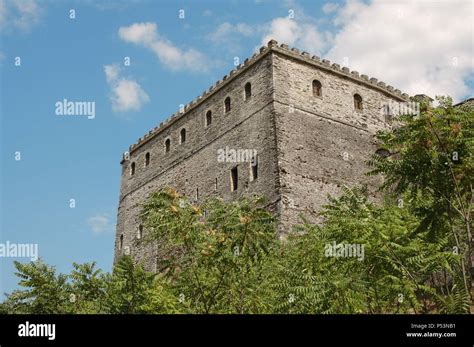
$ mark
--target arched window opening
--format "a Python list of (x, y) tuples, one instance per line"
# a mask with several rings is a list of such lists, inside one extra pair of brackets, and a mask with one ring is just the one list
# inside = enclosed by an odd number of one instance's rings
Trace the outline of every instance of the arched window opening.
[(317, 97), (321, 97), (322, 95), (322, 84), (317, 80), (313, 80), (312, 84), (313, 96)]
[(170, 150), (171, 143), (170, 139), (166, 139), (165, 142), (165, 151), (167, 154)]
[(226, 113), (230, 112), (231, 108), (231, 101), (230, 97), (227, 97), (224, 102), (225, 109), (225, 113)]
[(206, 116), (206, 127), (212, 124), (212, 113), (209, 109), (209, 111), (207, 111)]
[(180, 141), (181, 143), (185, 143), (186, 141), (186, 129), (182, 128), (184, 129), (181, 129), (180, 136)]
[(150, 162), (150, 154), (148, 151), (145, 156), (145, 167), (149, 166)]
[(132, 176), (134, 175), (136, 170), (136, 166), (135, 162), (132, 162), (131, 164), (130, 171), (130, 175)]
[(358, 94), (354, 94), (354, 106), (356, 110), (362, 110), (363, 108), (363, 104), (362, 97)]

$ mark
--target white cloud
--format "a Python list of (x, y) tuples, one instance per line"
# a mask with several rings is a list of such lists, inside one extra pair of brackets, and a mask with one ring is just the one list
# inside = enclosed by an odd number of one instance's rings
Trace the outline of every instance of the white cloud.
[(114, 111), (122, 112), (132, 110), (139, 110), (143, 104), (149, 101), (148, 95), (142, 90), (140, 86), (136, 81), (124, 79), (120, 79), (117, 83), (113, 90), (112, 102)]
[(100, 234), (112, 232), (114, 229), (111, 219), (109, 215), (105, 213), (101, 214), (98, 214), (87, 219), (87, 223), (88, 225), (91, 229), (94, 234)]
[(119, 34), (120, 38), (127, 42), (130, 42), (136, 44), (140, 44), (147, 45), (152, 43), (156, 41), (158, 36), (157, 31), (157, 27), (155, 23), (136, 23), (131, 25), (127, 27), (119, 27)]
[(43, 12), (37, 0), (0, 0), (0, 27), (7, 28), (19, 29), (23, 31), (29, 31), (33, 26), (39, 22), (42, 12)]
[(112, 108), (114, 112), (138, 111), (145, 103), (149, 102), (149, 97), (148, 95), (135, 80), (125, 78), (120, 76), (120, 67), (116, 64), (103, 66), (107, 82), (111, 88), (111, 93), (109, 97), (112, 104)]
[(328, 41), (327, 34), (319, 31), (315, 23), (314, 23), (301, 13), (298, 20), (287, 17), (280, 17), (272, 20), (270, 24), (265, 26), (267, 28), (264, 33), (261, 43), (262, 45), (266, 45), (269, 40), (274, 39), (281, 43), (285, 43), (291, 46), (294, 46), (314, 54), (319, 54), (325, 47)]
[(120, 69), (118, 65), (116, 64), (112, 64), (114, 65), (108, 65), (104, 66), (104, 70), (106, 75), (106, 79), (108, 83), (112, 83), (117, 80), (118, 80), (119, 76)]
[(223, 22), (225, 23), (220, 24), (214, 32), (208, 35), (208, 38), (215, 43), (221, 43), (229, 41), (233, 35), (246, 36), (251, 36), (254, 32), (253, 28), (249, 25), (245, 23), (232, 24), (228, 22)]
[(227, 22), (220, 24), (215, 31), (207, 35), (211, 42), (220, 46), (224, 44), (227, 51), (234, 51), (240, 47), (241, 40), (260, 35), (262, 39), (259, 46), (255, 47), (255, 52), (262, 46), (266, 46), (269, 40), (274, 39), (281, 43), (285, 43), (291, 46), (294, 46), (314, 54), (320, 54), (324, 50), (331, 38), (330, 32), (321, 32), (318, 27), (317, 20), (313, 17), (307, 15), (302, 7), (292, 0), (286, 0), (282, 3), (289, 16), (275, 18), (269, 22), (257, 24), (239, 23), (234, 24)]
[(200, 52), (192, 48), (184, 50), (177, 47), (169, 40), (158, 34), (156, 23), (136, 23), (129, 26), (119, 28), (119, 37), (126, 42), (142, 46), (152, 51), (157, 56), (161, 63), (170, 69), (175, 71), (182, 70), (187, 70), (197, 72), (204, 72), (208, 70), (208, 59)]
[(305, 14), (304, 9), (292, 0), (287, 0), (283, 2), (288, 16), (275, 18), (269, 22), (257, 24), (239, 23), (234, 24), (227, 22), (221, 24), (211, 33), (206, 36), (211, 42), (220, 46), (225, 45), (227, 51), (236, 51), (235, 47), (240, 48), (240, 42), (244, 39), (260, 35), (261, 39), (260, 45), (254, 48), (256, 52), (262, 45), (263, 47), (272, 39), (296, 47), (314, 54), (320, 54), (325, 48), (330, 39), (330, 32), (321, 32), (318, 28), (316, 19)]
[(322, 8), (323, 12), (326, 14), (332, 13), (336, 11), (338, 7), (338, 4), (329, 2), (329, 3), (324, 4)]
[(389, 3), (381, 0), (375, 0), (370, 5), (357, 1), (349, 1), (337, 11), (334, 24), (341, 27), (334, 40), (334, 45), (328, 52), (328, 58), (340, 63), (347, 57), (351, 68), (378, 78), (410, 94), (424, 93), (433, 96), (447, 93), (457, 99), (473, 93), (472, 89), (465, 83), (465, 79), (474, 71), (473, 53), (474, 49), (472, 38), (474, 34), (472, 27), (468, 23), (474, 23), (472, 3), (468, 1), (406, 2)]
[(295, 20), (283, 17), (281, 18), (276, 18), (270, 23), (270, 27), (267, 34), (263, 37), (262, 41), (262, 45), (265, 45), (270, 39), (274, 39), (288, 44), (289, 45), (294, 45), (298, 39), (302, 35), (302, 31), (298, 24)]
[(309, 17), (303, 9), (290, 1), (290, 5), (294, 8), (295, 18), (283, 17), (276, 18), (260, 27), (262, 36), (261, 45), (266, 45), (270, 38), (318, 55), (323, 55), (335, 62), (349, 66), (350, 68), (377, 78), (412, 95), (422, 93), (430, 96), (451, 94), (456, 100), (473, 94), (474, 90), (466, 84), (466, 80), (473, 77), (474, 61), (473, 26), (473, 3), (465, 0), (437, 1), (390, 2), (383, 0), (374, 0), (370, 3), (360, 0), (347, 0), (345, 4), (339, 5), (330, 2), (323, 5), (322, 10), (327, 16), (323, 20), (332, 19), (333, 30), (321, 31), (316, 18)]

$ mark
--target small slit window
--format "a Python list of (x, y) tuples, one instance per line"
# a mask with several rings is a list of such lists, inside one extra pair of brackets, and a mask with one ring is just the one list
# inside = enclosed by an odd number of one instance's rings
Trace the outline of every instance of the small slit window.
[(225, 112), (226, 113), (230, 112), (231, 108), (231, 101), (230, 97), (227, 97), (224, 102), (224, 106)]
[(148, 151), (145, 156), (145, 167), (149, 166), (150, 162), (150, 154)]
[(120, 251), (121, 250), (123, 249), (123, 242), (124, 238), (123, 234), (121, 234), (119, 239), (119, 243), (118, 247)]
[(238, 188), (238, 171), (237, 167), (235, 167), (231, 169), (231, 191), (236, 191)]
[(313, 80), (312, 85), (313, 96), (316, 97), (321, 97), (322, 95), (322, 84), (317, 80)]
[(142, 239), (143, 237), (143, 225), (139, 225), (138, 228), (137, 235), (137, 239)]
[(357, 110), (362, 110), (363, 108), (363, 104), (362, 97), (358, 94), (354, 94), (354, 108)]
[(257, 179), (258, 177), (258, 157), (256, 156), (252, 158), (251, 165), (251, 180), (253, 181)]
[(184, 129), (181, 129), (180, 134), (180, 141), (181, 143), (185, 143), (186, 141), (186, 129), (182, 128)]
[(136, 166), (135, 162), (132, 162), (131, 164), (130, 171), (130, 175), (133, 176), (135, 174), (136, 170)]
[(209, 109), (209, 111), (207, 111), (206, 116), (206, 127), (212, 124), (212, 113)]
[(245, 100), (249, 99), (252, 95), (251, 84), (249, 81), (248, 83), (246, 83), (244, 88), (245, 94)]
[(170, 139), (166, 139), (165, 142), (165, 151), (167, 154), (170, 150), (171, 143)]

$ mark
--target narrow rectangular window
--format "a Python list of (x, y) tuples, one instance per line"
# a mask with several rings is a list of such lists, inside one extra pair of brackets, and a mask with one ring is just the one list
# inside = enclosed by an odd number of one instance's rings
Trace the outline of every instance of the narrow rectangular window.
[(231, 191), (236, 191), (238, 188), (238, 174), (237, 167), (234, 167), (231, 171)]
[(225, 113), (226, 113), (230, 112), (231, 108), (231, 101), (230, 97), (227, 97), (224, 102), (224, 107)]
[(248, 84), (247, 82), (244, 88), (245, 90), (245, 100), (247, 100), (252, 96), (251, 85), (249, 81)]
[(145, 156), (145, 167), (149, 166), (150, 162), (150, 154), (148, 151)]
[(215, 191), (217, 191), (218, 187), (218, 180), (219, 179), (215, 178)]
[(251, 165), (251, 173), (252, 181), (256, 180), (258, 177), (258, 157), (256, 156), (252, 158)]

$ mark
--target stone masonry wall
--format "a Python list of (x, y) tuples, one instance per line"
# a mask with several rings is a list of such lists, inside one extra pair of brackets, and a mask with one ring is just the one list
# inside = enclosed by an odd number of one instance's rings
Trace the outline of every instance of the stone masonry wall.
[[(274, 54), (274, 63), (275, 106), (276, 114), (276, 135), (278, 143), (278, 155), (281, 190), (281, 217), (280, 233), (288, 233), (292, 226), (301, 222), (299, 215), (303, 214), (315, 223), (321, 221), (316, 215), (327, 202), (327, 195), (337, 196), (343, 185), (350, 186), (366, 184), (374, 191), (379, 182), (377, 178), (365, 176), (367, 169), (365, 162), (376, 149), (373, 134), (378, 130), (390, 126), (381, 112), (382, 104), (389, 101), (398, 101), (402, 99), (392, 97), (364, 85), (322, 70), (312, 65), (303, 63), (285, 55)], [(322, 96), (313, 96), (312, 83), (316, 79), (322, 83)], [(363, 110), (355, 110), (353, 96), (356, 92), (363, 97)]]
[[(121, 186), (115, 245), (115, 262), (127, 250), (149, 270), (154, 271), (159, 251), (158, 245), (150, 245), (137, 238), (140, 222), (138, 218), (141, 205), (151, 193), (165, 187), (173, 187), (193, 200), (201, 201), (207, 197), (218, 196), (229, 202), (242, 196), (255, 194), (267, 197), (269, 209), (275, 212), (278, 219), (280, 236), (290, 231), (292, 226), (300, 222), (299, 215), (303, 214), (315, 223), (321, 221), (316, 215), (327, 201), (327, 195), (337, 195), (343, 185), (352, 186), (366, 183), (374, 190), (378, 183), (377, 178), (369, 178), (363, 174), (367, 171), (365, 162), (376, 149), (373, 136), (376, 131), (391, 126), (381, 112), (382, 105), (389, 101), (402, 102), (408, 100), (408, 96), (378, 80), (310, 55), (277, 43), (273, 41), (206, 91), (201, 97), (187, 105), (182, 113), (174, 115), (134, 143), (122, 162)], [(252, 182), (250, 163), (222, 163), (217, 160), (218, 150), (227, 148), (258, 150), (258, 178)], [(231, 168), (238, 167), (238, 190), (231, 191)], [(322, 96), (313, 96), (312, 83), (315, 79), (322, 83)], [(363, 97), (363, 110), (355, 110), (353, 97), (356, 92)], [(252, 97), (245, 99), (244, 85), (250, 81), (252, 88)], [(224, 113), (224, 99), (231, 97), (231, 112)], [(212, 110), (212, 124), (206, 127), (206, 112)], [(186, 128), (186, 141), (180, 144), (180, 130)], [(166, 139), (172, 140), (170, 152), (165, 151)], [(145, 166), (147, 152), (150, 156), (150, 164)], [(135, 173), (131, 175), (131, 164), (135, 162)]]
[[(158, 247), (146, 244), (137, 238), (140, 222), (137, 217), (140, 211), (140, 206), (150, 193), (165, 187), (174, 187), (192, 200), (196, 200), (196, 189), (199, 189), (198, 201), (211, 196), (219, 196), (226, 200), (234, 200), (240, 196), (254, 193), (267, 196), (268, 202), (276, 207), (279, 197), (277, 193), (278, 188), (276, 152), (276, 141), (274, 137), (274, 126), (272, 96), (273, 90), (271, 80), (272, 73), (270, 54), (196, 108), (187, 113), (148, 141), (131, 152), (128, 160), (123, 161), (122, 181), (116, 237), (115, 262), (128, 246), (135, 259), (143, 262), (148, 270), (154, 270)], [(258, 178), (250, 182), (250, 163), (227, 163), (217, 162), (218, 150), (227, 148), (236, 149), (256, 149), (258, 154)], [(234, 166), (238, 167), (239, 182), (237, 191), (231, 191), (230, 172)], [(248, 81), (252, 86), (252, 96), (246, 101), (244, 95), (244, 86)], [(228, 114), (224, 112), (224, 100), (228, 95), (231, 99), (231, 110)], [(212, 124), (206, 127), (206, 112), (212, 110)], [(186, 128), (186, 143), (180, 143), (180, 130)], [(164, 141), (171, 138), (171, 150), (166, 154)], [(150, 153), (150, 165), (145, 167), (145, 153)], [(135, 175), (129, 174), (132, 162), (136, 164)], [(123, 235), (123, 248), (119, 249), (120, 235)]]

